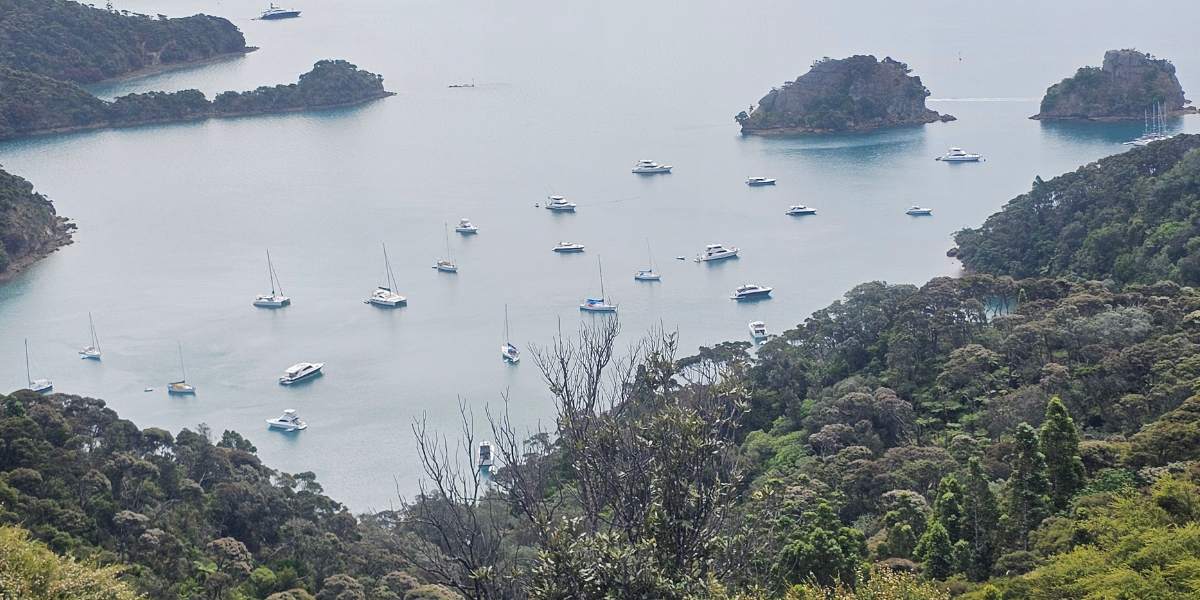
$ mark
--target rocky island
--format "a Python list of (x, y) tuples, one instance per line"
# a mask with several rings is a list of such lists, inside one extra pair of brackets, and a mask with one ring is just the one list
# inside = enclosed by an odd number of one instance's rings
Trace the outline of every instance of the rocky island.
[(38, 259), (52, 252), (61, 246), (70, 243), (70, 233), (75, 227), (65, 219), (57, 215), (51, 202), (41, 194), (34, 192), (32, 184), (23, 178), (0, 170), (0, 281), (11, 277)]
[(1175, 73), (1175, 67), (1170, 62), (1133, 49), (1107, 50), (1101, 67), (1081, 67), (1075, 75), (1049, 87), (1041, 102), (1039, 113), (1029, 118), (1044, 120), (1090, 120), (1105, 121), (1143, 119), (1149, 110), (1154, 110), (1156, 103), (1163, 114), (1169, 116), (1196, 112), (1196, 108), (1189, 105)]
[(101, 100), (74, 84), (22, 71), (0, 68), (0, 134), (0, 140), (44, 134), (106, 128), (177, 122), (214, 118), (323, 109), (358, 104), (392, 95), (383, 86), (382, 76), (363, 70), (345, 60), (321, 60), (295, 84), (268, 86), (245, 92), (223, 92), (210, 102), (200, 90), (127, 94), (110, 101)]
[(748, 111), (743, 111), (735, 117), (743, 134), (772, 135), (866, 131), (886, 127), (955, 120), (953, 116), (941, 114), (926, 107), (925, 102), (930, 93), (906, 64), (887, 57), (880, 61), (870, 55), (857, 55), (842, 59), (824, 58), (813, 63), (809, 72), (772, 90)]

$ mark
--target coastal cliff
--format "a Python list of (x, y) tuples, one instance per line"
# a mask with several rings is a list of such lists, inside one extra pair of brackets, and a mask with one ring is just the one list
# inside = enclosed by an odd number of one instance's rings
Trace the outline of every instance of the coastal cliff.
[(955, 120), (953, 116), (940, 114), (926, 107), (925, 100), (930, 93), (918, 76), (913, 76), (908, 66), (889, 57), (879, 60), (869, 55), (858, 55), (843, 59), (825, 58), (815, 62), (808, 73), (769, 92), (751, 110), (741, 112), (735, 117), (743, 134), (772, 135), (864, 131), (887, 127)]
[(75, 228), (66, 219), (57, 215), (51, 202), (41, 194), (34, 192), (32, 184), (23, 178), (0, 170), (0, 280), (8, 278), (63, 245), (70, 243), (70, 232)]
[(199, 90), (139, 93), (122, 96), (110, 102), (102, 100), (73, 84), (21, 71), (0, 68), (0, 140), (47, 134), (94, 129), (177, 122), (214, 118), (313, 110), (358, 104), (393, 95), (383, 87), (382, 76), (363, 70), (345, 60), (325, 60), (317, 62), (311, 71), (301, 75), (297, 84), (266, 86), (246, 92), (223, 92), (210, 102)]
[(68, 0), (0, 0), (0, 65), (57, 79), (79, 83), (91, 83), (147, 70), (200, 62), (222, 56), (240, 54), (251, 50), (239, 29), (226, 19), (205, 15), (176, 18), (103, 10)]
[(1103, 121), (1142, 119), (1157, 103), (1164, 115), (1177, 115), (1197, 112), (1187, 99), (1175, 73), (1175, 67), (1170, 62), (1133, 49), (1107, 50), (1101, 67), (1081, 67), (1075, 75), (1049, 87), (1041, 102), (1039, 113), (1029, 118), (1044, 120), (1098, 120)]

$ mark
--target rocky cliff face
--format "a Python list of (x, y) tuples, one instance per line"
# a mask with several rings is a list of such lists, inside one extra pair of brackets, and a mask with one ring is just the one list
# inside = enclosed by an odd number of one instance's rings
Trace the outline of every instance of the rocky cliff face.
[(1141, 119), (1157, 102), (1165, 114), (1174, 115), (1195, 112), (1196, 108), (1190, 106), (1176, 76), (1174, 66), (1168, 61), (1131, 49), (1106, 51), (1102, 67), (1082, 67), (1075, 75), (1049, 87), (1041, 103), (1040, 112), (1032, 119), (1091, 120)]
[(61, 246), (70, 243), (70, 231), (75, 227), (64, 218), (57, 215), (53, 206), (44, 196), (33, 191), (33, 185), (23, 178), (0, 170), (0, 281), (12, 275)]
[(884, 127), (954, 120), (952, 116), (940, 114), (924, 106), (929, 92), (918, 77), (910, 75), (910, 69), (903, 63), (887, 57), (881, 61), (870, 55), (857, 55), (843, 59), (824, 59), (814, 63), (809, 72), (777, 89), (773, 89), (748, 111), (744, 111), (735, 117), (744, 134), (795, 134), (869, 130)]

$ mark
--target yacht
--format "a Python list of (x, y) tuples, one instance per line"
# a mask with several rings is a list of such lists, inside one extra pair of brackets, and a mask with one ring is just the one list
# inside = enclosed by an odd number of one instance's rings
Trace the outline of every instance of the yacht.
[(283, 385), (290, 385), (320, 374), (323, 367), (324, 363), (313, 363), (301, 362), (288, 367), (285, 371), (284, 375), (279, 378), (279, 383)]
[(912, 216), (930, 216), (932, 213), (932, 209), (923, 207), (916, 205), (914, 205), (905, 211), (906, 214)]
[(775, 185), (776, 179), (772, 178), (754, 176), (746, 178), (746, 184), (751, 187), (762, 186)]
[(393, 290), (397, 287), (386, 250), (386, 246), (384, 243), (383, 250), (385, 262), (385, 283), (379, 286), (368, 298), (364, 299), (364, 303), (382, 307), (393, 308), (406, 305), (407, 299)]
[(478, 227), (472, 224), (470, 220), (466, 218), (462, 218), (455, 229), (456, 232), (462, 234), (474, 234), (478, 233)]
[(181, 373), (181, 379), (167, 384), (167, 388), (168, 394), (175, 395), (194, 395), (196, 390), (194, 386), (186, 382), (186, 371), (183, 359), (181, 343), (178, 343), (178, 347)]
[(273, 268), (273, 264), (268, 249), (267, 252), (267, 257), (269, 276), (271, 291), (269, 294), (258, 294), (253, 302), (253, 306), (267, 308), (279, 308), (290, 305), (290, 297), (283, 295), (281, 285), (278, 280), (277, 275)]
[(696, 258), (697, 262), (704, 262), (717, 261), (737, 257), (739, 250), (736, 246), (727, 248), (720, 244), (710, 244), (705, 247), (704, 252)]
[(475, 83), (473, 78), (470, 83), (458, 83), (450, 84), (446, 87), (453, 89), (458, 88), (472, 88), (476, 87)]
[(581, 244), (566, 241), (562, 241), (552, 249), (554, 252), (563, 253), (573, 253), (584, 252), (585, 246)]
[(645, 269), (641, 269), (637, 271), (634, 277), (635, 281), (641, 281), (654, 282), (661, 281), (661, 275), (655, 271), (653, 260), (653, 256), (650, 250), (649, 242), (647, 239), (647, 249), (649, 261), (649, 267)]
[(301, 11), (281, 8), (272, 3), (259, 17), (260, 20), (273, 20), (300, 17)]
[(755, 343), (764, 343), (768, 337), (766, 326), (763, 321), (751, 321), (748, 325), (752, 339)]
[(520, 361), (520, 350), (510, 342), (508, 312), (507, 305), (505, 305), (504, 341), (500, 349), (502, 359), (511, 364), (514, 364)]
[(556, 195), (548, 197), (550, 201), (545, 206), (546, 209), (557, 212), (574, 212), (577, 206), (575, 203), (567, 202), (563, 196)]
[(609, 303), (605, 298), (604, 286), (602, 270), (602, 266), (598, 256), (598, 267), (601, 293), (599, 297), (592, 297), (586, 298), (584, 302), (579, 307), (581, 311), (599, 313), (615, 313), (617, 310), (617, 305)]
[(266, 419), (269, 429), (277, 429), (288, 432), (303, 430), (307, 428), (307, 423), (298, 417), (297, 411), (293, 409), (286, 409), (280, 416), (272, 419)]
[(793, 205), (784, 214), (794, 216), (815, 215), (817, 213), (816, 209), (805, 205)]
[(965, 152), (962, 148), (952, 147), (943, 155), (934, 159), (946, 162), (979, 162), (982, 158), (980, 154)]
[(52, 390), (53, 384), (51, 380), (43, 378), (37, 379), (33, 379), (31, 374), (28, 342), (26, 338), (25, 343), (25, 355), (28, 389), (37, 393), (44, 393)]
[(737, 288), (731, 296), (731, 299), (740, 300), (762, 299), (769, 296), (773, 288), (769, 287), (761, 286), (754, 284), (746, 284)]
[(1141, 147), (1156, 141), (1168, 139), (1174, 136), (1166, 133), (1164, 116), (1161, 108), (1161, 104), (1156, 102), (1150, 109), (1146, 111), (1145, 122), (1145, 130), (1143, 134), (1137, 138), (1123, 143), (1123, 144)]
[(445, 231), (446, 257), (438, 260), (433, 267), (435, 269), (440, 272), (451, 273), (457, 273), (458, 268), (450, 254), (450, 247), (448, 239), (448, 226), (444, 225)]
[(639, 174), (657, 174), (670, 173), (673, 167), (669, 165), (661, 165), (649, 159), (641, 159), (632, 169), (632, 173)]
[(91, 343), (78, 352), (81, 359), (101, 360), (101, 352), (99, 343), (91, 313), (89, 311), (89, 322), (91, 338)]

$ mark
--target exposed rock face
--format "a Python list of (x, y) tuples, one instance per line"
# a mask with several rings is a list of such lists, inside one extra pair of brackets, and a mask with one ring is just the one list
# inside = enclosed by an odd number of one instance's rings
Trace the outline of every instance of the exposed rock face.
[(57, 216), (53, 206), (43, 195), (34, 192), (32, 184), (23, 178), (0, 170), (0, 281), (12, 275), (45, 255), (70, 242), (70, 231), (75, 227), (64, 218)]
[(912, 76), (907, 65), (889, 57), (880, 61), (869, 55), (858, 55), (843, 59), (823, 59), (814, 63), (809, 72), (767, 94), (748, 112), (739, 113), (735, 118), (742, 128), (742, 134), (779, 135), (868, 130), (885, 127), (955, 120), (953, 116), (940, 114), (924, 106), (929, 93), (918, 76)]
[(1082, 67), (1073, 76), (1049, 87), (1041, 103), (1040, 112), (1032, 119), (1089, 120), (1108, 120), (1141, 119), (1158, 102), (1164, 114), (1175, 115), (1196, 112), (1186, 99), (1175, 73), (1175, 67), (1168, 61), (1131, 49), (1106, 51), (1102, 67)]

